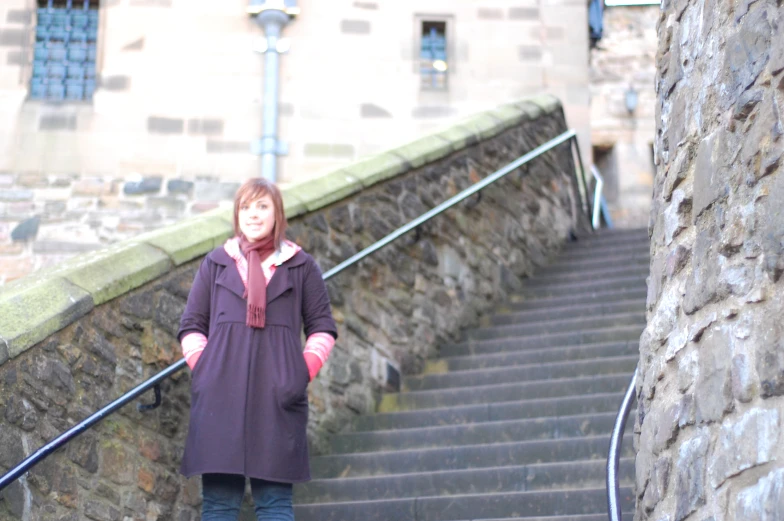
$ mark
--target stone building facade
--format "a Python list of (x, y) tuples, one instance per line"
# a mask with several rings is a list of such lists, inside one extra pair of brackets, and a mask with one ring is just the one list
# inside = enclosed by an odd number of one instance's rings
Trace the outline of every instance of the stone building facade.
[[(454, 120), (506, 102), (547, 91), (563, 100), (569, 124), (578, 129), (586, 148), (589, 142), (587, 9), (584, 0), (574, 2), (523, 0), (494, 2), (423, 0), (318, 2), (298, 0), (299, 15), (282, 31), (291, 48), (280, 60), (280, 137), (290, 146), (288, 155), (280, 159), (280, 181), (287, 182), (308, 178), (427, 133)], [(259, 158), (251, 152), (252, 142), (261, 137), (263, 56), (256, 51), (264, 33), (248, 13), (249, 0), (215, 2), (184, 0), (101, 0), (97, 36), (97, 88), (91, 102), (54, 104), (29, 100), (37, 4), (46, 0), (6, 0), (0, 8), (0, 151), (0, 170), (14, 173), (116, 178), (151, 175), (194, 179), (215, 177), (234, 182), (260, 173)], [(420, 73), (420, 50), (428, 22), (442, 23), (446, 34), (447, 83), (444, 89), (431, 89)]]
[[(659, 17), (660, 5), (619, 5), (606, 7), (604, 13), (604, 36), (590, 54), (591, 134), (591, 144), (593, 148), (593, 159), (605, 180), (605, 194), (615, 226), (647, 227), (650, 210), (654, 174), (653, 151), (656, 98), (654, 87), (657, 40), (656, 24)], [(636, 104), (627, 105), (627, 95), (634, 97)]]
[(776, 0), (670, 0), (663, 2), (658, 26), (656, 176), (652, 215), (652, 259), (648, 301), (648, 325), (641, 340), (641, 376), (638, 391), (637, 520), (773, 521), (784, 518), (784, 445), (781, 440), (784, 411), (784, 279), (784, 136), (784, 5)]
[[(0, 6), (0, 285), (68, 258), (230, 203), (241, 180), (260, 174), (261, 159), (250, 150), (261, 135), (264, 56), (256, 51), (265, 34), (247, 12), (249, 0), (89, 0), (97, 6), (96, 89), (91, 101), (55, 103), (30, 99), (36, 54), (37, 6), (45, 0), (4, 0)], [(578, 130), (584, 157), (590, 158), (587, 9), (585, 1), (506, 0), (495, 2), (420, 0), (322, 2), (298, 0), (299, 15), (282, 31), (291, 48), (280, 60), (279, 138), (288, 144), (288, 155), (279, 158), (278, 181), (285, 186), (322, 175), (491, 107), (544, 91), (561, 98), (569, 126)], [(434, 24), (446, 34), (446, 89), (427, 88), (420, 69), (422, 37)]]

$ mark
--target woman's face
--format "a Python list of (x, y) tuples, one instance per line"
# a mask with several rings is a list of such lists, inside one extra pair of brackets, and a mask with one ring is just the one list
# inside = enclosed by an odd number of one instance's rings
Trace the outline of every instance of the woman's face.
[(259, 198), (251, 201), (242, 203), (239, 209), (238, 218), (240, 230), (249, 242), (255, 242), (268, 237), (272, 234), (275, 224), (275, 210), (273, 202), (269, 194), (265, 194)]

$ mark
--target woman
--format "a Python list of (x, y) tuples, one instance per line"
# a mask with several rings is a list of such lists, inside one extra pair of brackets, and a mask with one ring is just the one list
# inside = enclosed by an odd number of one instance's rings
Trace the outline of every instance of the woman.
[[(247, 476), (250, 480), (258, 520), (293, 520), (292, 484), (310, 480), (306, 431), (308, 415), (307, 387), (329, 355), (338, 334), (319, 266), (302, 248), (284, 238), (286, 222), (280, 190), (266, 179), (252, 179), (241, 185), (234, 200), (234, 230), (236, 236), (207, 255), (195, 276), (178, 334), (192, 377), (190, 424), (181, 471), (185, 476), (202, 475), (202, 521), (237, 519)], [(307, 339), (303, 353), (300, 339), (303, 327)]]

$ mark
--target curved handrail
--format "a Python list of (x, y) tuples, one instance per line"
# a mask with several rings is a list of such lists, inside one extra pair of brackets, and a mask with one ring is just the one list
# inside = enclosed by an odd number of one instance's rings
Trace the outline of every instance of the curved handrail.
[[(327, 280), (408, 232), (469, 197), (533, 159), (568, 141), (574, 143), (578, 159), (582, 165), (576, 132), (569, 130), (539, 146), (493, 173), (479, 182), (464, 190), (407, 224), (401, 227), (323, 274), (323, 279)], [(184, 368), (187, 363), (182, 359), (144, 382), (48, 443), (26, 458), (13, 469), (0, 478), (0, 492), (50, 454), (121, 407), (129, 403), (148, 390), (158, 385), (163, 380)]]
[(595, 165), (591, 165), (590, 169), (593, 176), (596, 180), (596, 185), (594, 193), (593, 211), (592, 220), (592, 225), (595, 230), (599, 228), (601, 224), (600, 220), (601, 202), (604, 181), (598, 169)]
[(619, 493), (619, 485), (618, 474), (623, 434), (631, 407), (635, 397), (636, 383), (639, 367), (638, 365), (635, 370), (625, 394), (615, 422), (611, 437), (607, 463), (607, 476), (606, 481), (608, 508), (608, 512), (610, 521), (621, 521), (621, 510), (618, 499)]

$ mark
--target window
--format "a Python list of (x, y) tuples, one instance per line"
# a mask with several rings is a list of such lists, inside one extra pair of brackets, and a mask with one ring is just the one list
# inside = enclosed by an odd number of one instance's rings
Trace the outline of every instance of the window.
[(98, 26), (98, 8), (99, 0), (38, 0), (37, 19), (33, 68), (30, 89), (30, 99), (61, 101), (66, 100), (91, 100), (95, 88), (96, 66), (96, 46)]
[(422, 20), (421, 25), (420, 66), (421, 88), (425, 90), (445, 90), (447, 86), (448, 58), (447, 47), (447, 23), (443, 21), (428, 21)]

